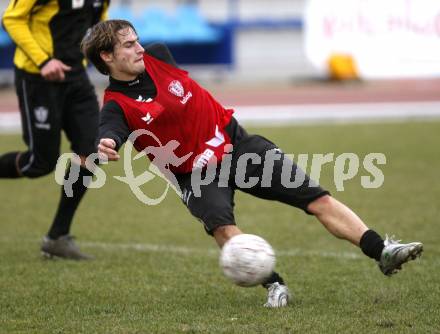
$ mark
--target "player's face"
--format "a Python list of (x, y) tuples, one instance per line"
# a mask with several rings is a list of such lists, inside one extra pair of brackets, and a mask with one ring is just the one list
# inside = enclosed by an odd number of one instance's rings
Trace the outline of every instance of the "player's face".
[(119, 31), (118, 34), (119, 43), (115, 45), (113, 52), (110, 56), (111, 59), (108, 65), (110, 69), (111, 76), (115, 78), (115, 79), (128, 81), (134, 79), (145, 70), (143, 58), (144, 48), (139, 43), (138, 37), (134, 31), (130, 28), (126, 28)]

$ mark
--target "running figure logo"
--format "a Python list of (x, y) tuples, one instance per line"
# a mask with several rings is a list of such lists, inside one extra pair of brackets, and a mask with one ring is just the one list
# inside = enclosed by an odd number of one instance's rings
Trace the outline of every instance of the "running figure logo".
[[(169, 165), (179, 166), (189, 158), (193, 153), (191, 152), (181, 157), (175, 155), (174, 150), (181, 144), (175, 140), (171, 140), (164, 147), (159, 139), (152, 132), (145, 129), (139, 129), (131, 133), (124, 148), (124, 166), (125, 176), (114, 176), (116, 179), (128, 184), (134, 195), (143, 203), (149, 205), (157, 205), (164, 199), (170, 186), (175, 190), (179, 197), (181, 196), (181, 191), (175, 176), (169, 169)], [(132, 160), (136, 160), (149, 154), (154, 156), (148, 169), (138, 176), (134, 176), (131, 157), (132, 156), (133, 144), (138, 137), (143, 135), (147, 135), (153, 138), (159, 146), (148, 146), (143, 151), (138, 153)], [(140, 188), (144, 184), (154, 179), (157, 175), (167, 182), (167, 186), (160, 196), (153, 198), (146, 195)]]

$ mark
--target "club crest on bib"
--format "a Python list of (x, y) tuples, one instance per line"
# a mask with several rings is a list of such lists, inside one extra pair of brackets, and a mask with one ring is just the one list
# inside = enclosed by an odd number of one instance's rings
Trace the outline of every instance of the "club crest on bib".
[(184, 93), (184, 89), (181, 83), (177, 80), (173, 80), (169, 85), (168, 88), (169, 92), (179, 97), (183, 97)]

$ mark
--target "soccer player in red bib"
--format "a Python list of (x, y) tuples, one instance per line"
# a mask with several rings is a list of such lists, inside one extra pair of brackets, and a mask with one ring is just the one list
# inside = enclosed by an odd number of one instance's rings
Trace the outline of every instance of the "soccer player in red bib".
[[(377, 261), (382, 272), (386, 275), (392, 275), (400, 269), (402, 264), (419, 256), (424, 248), (420, 242), (402, 244), (388, 238), (384, 240), (374, 231), (368, 228), (356, 214), (313, 181), (280, 151), (275, 144), (260, 136), (248, 134), (233, 117), (233, 110), (226, 109), (184, 71), (178, 68), (167, 47), (162, 44), (148, 45), (145, 50), (140, 44), (134, 27), (129, 22), (122, 20), (110, 20), (96, 24), (82, 40), (82, 51), (100, 72), (110, 76), (110, 83), (105, 92), (100, 122), (98, 152), (109, 160), (119, 160), (118, 150), (133, 132), (144, 131), (142, 135), (136, 137), (133, 143), (137, 151), (146, 151), (149, 157), (182, 192), (182, 200), (193, 216), (202, 222), (207, 233), (213, 236), (220, 248), (232, 237), (243, 232), (236, 226), (233, 210), (235, 190), (240, 190), (260, 198), (279, 201), (301, 209), (317, 218), (332, 235), (348, 241), (361, 248), (362, 252)], [(284, 281), (278, 273), (274, 272), (262, 285), (268, 290), (267, 307), (282, 307), (287, 305), (291, 297)], [(299, 178), (304, 181), (294, 187), (286, 187), (283, 181), (283, 164), (289, 163), (288, 175), (292, 179)], [(196, 173), (211, 182), (194, 182)], [(158, 142), (167, 147), (158, 149)], [(269, 164), (265, 163), (268, 156), (272, 156)], [(272, 167), (268, 178), (267, 165)], [(224, 165), (230, 166), (225, 174)], [(249, 177), (246, 182), (243, 176)]]

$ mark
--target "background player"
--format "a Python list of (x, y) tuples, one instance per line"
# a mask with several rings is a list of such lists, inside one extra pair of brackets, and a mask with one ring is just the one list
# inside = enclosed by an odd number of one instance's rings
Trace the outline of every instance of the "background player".
[[(87, 188), (82, 182), (83, 177), (92, 173), (85, 168), (85, 157), (96, 151), (94, 143), (97, 134), (99, 106), (94, 90), (85, 71), (84, 58), (79, 47), (81, 39), (91, 26), (106, 17), (109, 0), (85, 0), (81, 1), (61, 0), (51, 0), (42, 2), (33, 0), (12, 0), (3, 15), (2, 23), (17, 47), (14, 57), (15, 73), (15, 83), (22, 120), (23, 139), (28, 147), (27, 151), (6, 153), (0, 156), (0, 178), (39, 177), (49, 174), (54, 170), (60, 152), (61, 130), (64, 130), (71, 144), (71, 150), (81, 157), (81, 161), (72, 161), (71, 164), (80, 164), (80, 176), (77, 182), (72, 185), (74, 195), (69, 197), (63, 190), (53, 222), (43, 241), (41, 249), (45, 255), (79, 260), (89, 258), (79, 250), (69, 233), (74, 214)], [(67, 168), (66, 175), (70, 172)]]

